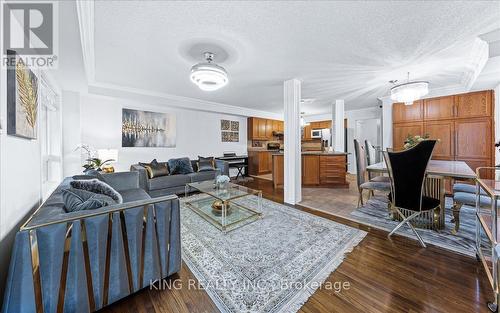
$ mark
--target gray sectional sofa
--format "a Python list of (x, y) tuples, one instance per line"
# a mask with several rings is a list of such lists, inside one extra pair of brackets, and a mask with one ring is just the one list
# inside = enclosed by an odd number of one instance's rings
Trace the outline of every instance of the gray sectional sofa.
[[(183, 194), (185, 191), (185, 185), (188, 183), (210, 180), (214, 180), (219, 175), (225, 175), (229, 176), (229, 165), (227, 161), (215, 160), (215, 165), (216, 169), (213, 171), (208, 171), (198, 172), (197, 161), (191, 159), (191, 164), (193, 168), (194, 172), (189, 174), (170, 175), (149, 179), (145, 168), (139, 164), (133, 164), (129, 170), (138, 172), (139, 174), (140, 187), (146, 191), (151, 197), (155, 197), (173, 194)], [(158, 162), (161, 164), (167, 164), (167, 162)]]
[(67, 178), (21, 228), (16, 235), (7, 281), (2, 313), (56, 312), (57, 306), (62, 306), (65, 312), (93, 312), (148, 286), (151, 282), (171, 275), (179, 271), (181, 266), (181, 254), (179, 200), (175, 195), (152, 198), (139, 186), (139, 172), (124, 172), (102, 175), (102, 179), (120, 193), (123, 198), (123, 203), (96, 209), (65, 213), (61, 189), (68, 188), (72, 178)]

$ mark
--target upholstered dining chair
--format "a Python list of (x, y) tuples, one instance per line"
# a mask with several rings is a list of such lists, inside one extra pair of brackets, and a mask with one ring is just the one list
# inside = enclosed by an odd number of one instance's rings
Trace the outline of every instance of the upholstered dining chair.
[[(377, 163), (377, 151), (374, 146), (369, 140), (365, 140), (364, 142), (365, 146), (365, 150), (367, 158), (367, 164), (370, 165)], [(372, 180), (377, 181), (390, 182), (390, 181), (389, 177), (381, 175), (377, 175), (376, 173), (368, 172), (369, 179)]]
[(367, 164), (370, 165), (374, 164), (377, 162), (376, 159), (376, 153), (377, 153), (375, 148), (369, 140), (365, 140), (364, 142), (365, 146), (365, 150), (367, 155)]
[[(407, 150), (398, 152), (385, 152), (384, 157), (388, 170), (391, 181), (391, 209), (401, 217), (402, 221), (389, 233), (388, 237), (392, 236), (397, 230), (405, 224), (414, 232), (418, 240), (423, 247), (426, 247), (425, 243), (414, 227), (411, 223), (412, 220), (417, 219), (420, 214), (440, 208), (440, 200), (424, 196), (424, 184), (426, 176), (426, 170), (436, 142), (435, 140), (426, 140)], [(413, 212), (409, 216), (405, 216), (400, 209), (404, 209)]]
[(363, 198), (363, 191), (368, 189), (373, 196), (373, 191), (389, 192), (391, 188), (390, 187), (390, 181), (387, 181), (388, 177), (378, 176), (372, 179), (367, 179), (367, 159), (364, 147), (360, 144), (358, 140), (354, 139), (354, 144), (356, 163), (358, 192), (359, 192), (358, 202), (357, 206), (364, 205)]

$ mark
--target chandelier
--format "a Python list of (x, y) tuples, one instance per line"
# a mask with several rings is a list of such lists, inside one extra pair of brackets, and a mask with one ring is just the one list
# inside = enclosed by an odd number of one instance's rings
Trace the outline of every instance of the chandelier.
[[(414, 101), (421, 99), (423, 97), (429, 93), (428, 84), (430, 84), (426, 81), (410, 81), (409, 76), (409, 71), (408, 73), (408, 79), (406, 83), (398, 84), (391, 88), (391, 99), (397, 102), (403, 102), (407, 105), (412, 105)], [(389, 81), (394, 84), (398, 81)]]
[(198, 86), (201, 90), (206, 91), (213, 91), (221, 88), (228, 84), (228, 76), (226, 70), (222, 67), (213, 62), (213, 59), (215, 54), (210, 52), (205, 52), (204, 55), (206, 62), (199, 63), (194, 65), (191, 69), (191, 73), (190, 78), (192, 82)]

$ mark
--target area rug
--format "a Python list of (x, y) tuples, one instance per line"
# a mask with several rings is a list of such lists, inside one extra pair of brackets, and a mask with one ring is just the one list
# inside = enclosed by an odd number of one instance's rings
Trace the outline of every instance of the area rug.
[[(187, 207), (184, 202), (204, 195), (195, 195), (181, 200), (181, 218), (182, 258), (221, 312), (297, 312), (313, 293), (342, 262), (346, 253), (351, 251), (365, 236), (365, 232), (267, 200), (263, 199), (263, 215), (261, 219), (224, 234)], [(241, 197), (237, 202), (252, 207), (257, 207), (257, 196)]]
[[(455, 252), (470, 256), (475, 256), (475, 208), (464, 205), (461, 209), (460, 216), (460, 228), (457, 234), (453, 235), (451, 231), (454, 229), (455, 224), (451, 222), (452, 212), (451, 213), (452, 199), (447, 197), (446, 206), (445, 229), (438, 231), (420, 229), (416, 229), (426, 243), (432, 244)], [(390, 219), (387, 208), (387, 198), (382, 196), (377, 196), (371, 198), (364, 206), (353, 211), (351, 214), (352, 219), (358, 222), (377, 228), (390, 231), (399, 223)], [(396, 232), (396, 234), (405, 236), (417, 240), (411, 229), (405, 225)]]

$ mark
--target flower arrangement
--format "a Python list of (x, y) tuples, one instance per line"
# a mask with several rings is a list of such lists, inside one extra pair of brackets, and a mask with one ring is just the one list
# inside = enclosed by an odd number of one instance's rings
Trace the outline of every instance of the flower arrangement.
[(411, 148), (415, 146), (419, 143), (430, 138), (429, 134), (424, 134), (423, 136), (417, 135), (414, 136), (410, 134), (409, 133), (407, 137), (405, 140), (403, 148), (406, 150)]
[(217, 176), (215, 181), (218, 188), (223, 188), (227, 185), (226, 184), (230, 182), (230, 178), (226, 175), (221, 175)]

